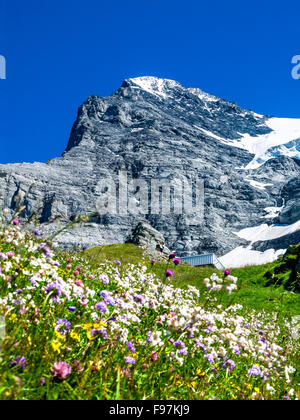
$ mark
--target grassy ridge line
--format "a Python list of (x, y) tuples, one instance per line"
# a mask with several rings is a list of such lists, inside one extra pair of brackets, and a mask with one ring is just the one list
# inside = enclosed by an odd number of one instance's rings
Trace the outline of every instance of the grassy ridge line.
[[(263, 276), (278, 266), (278, 262), (257, 266), (250, 266), (231, 270), (233, 275), (239, 278), (241, 289), (235, 293), (235, 301), (252, 309), (280, 312), (283, 314), (293, 316), (300, 314), (300, 295), (292, 293), (286, 292), (283, 287), (276, 288), (272, 286), (267, 287), (267, 279)], [(150, 260), (144, 257), (142, 249), (135, 245), (131, 244), (118, 244), (92, 248), (88, 250), (84, 251), (83, 255), (94, 268), (108, 261), (112, 262), (117, 259), (121, 261), (123, 265), (132, 264), (141, 264), (145, 265), (157, 275), (160, 279), (164, 279), (167, 263), (156, 263), (152, 266)], [(214, 273), (221, 274), (216, 268), (208, 266), (198, 267), (194, 267), (187, 264), (183, 264), (176, 267), (174, 276), (171, 281), (175, 287), (185, 288), (189, 285), (196, 287), (201, 290), (205, 290), (203, 279), (210, 276)], [(224, 296), (223, 303), (228, 303), (232, 297)]]

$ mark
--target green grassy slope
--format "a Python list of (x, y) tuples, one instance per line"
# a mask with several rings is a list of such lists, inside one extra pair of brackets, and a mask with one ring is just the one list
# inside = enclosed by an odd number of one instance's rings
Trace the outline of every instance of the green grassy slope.
[(267, 272), (265, 276), (267, 280), (267, 285), (274, 285), (279, 286), (281, 285), (288, 290), (300, 292), (300, 243), (299, 245), (290, 247), (284, 257), (274, 263), (270, 271)]
[[(269, 284), (266, 274), (271, 272), (278, 266), (278, 262), (274, 263), (258, 266), (251, 266), (232, 270), (232, 275), (239, 277), (239, 290), (231, 296), (224, 295), (221, 297), (222, 303), (226, 304), (232, 301), (254, 309), (279, 312), (283, 315), (300, 315), (300, 295), (286, 291), (283, 286), (277, 287)], [(203, 281), (205, 277), (209, 277), (214, 273), (220, 273), (213, 267), (193, 267), (187, 264), (178, 265), (174, 270), (173, 264), (161, 263), (156, 263), (152, 266), (150, 260), (145, 258), (141, 249), (135, 245), (129, 244), (118, 244), (93, 248), (85, 251), (84, 255), (92, 266), (96, 267), (100, 264), (106, 261), (112, 262), (116, 260), (120, 260), (123, 267), (129, 264), (141, 264), (146, 265), (149, 271), (153, 271), (160, 279), (165, 279), (165, 271), (167, 267), (174, 271), (174, 277), (167, 281), (171, 281), (176, 287), (184, 288), (188, 285), (194, 286), (201, 290), (205, 288)]]

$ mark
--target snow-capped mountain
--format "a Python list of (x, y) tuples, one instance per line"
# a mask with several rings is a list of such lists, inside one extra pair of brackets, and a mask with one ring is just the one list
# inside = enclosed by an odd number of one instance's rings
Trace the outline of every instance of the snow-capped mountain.
[[(26, 207), (22, 216), (28, 215), (37, 208), (41, 208), (41, 221), (45, 230), (55, 230), (57, 226), (66, 224), (78, 214), (94, 212), (104, 192), (99, 185), (109, 176), (116, 187), (116, 211), (96, 216), (57, 237), (58, 242), (67, 246), (80, 244), (86, 246), (123, 242), (140, 220), (146, 220), (164, 235), (169, 248), (177, 250), (181, 256), (209, 252), (221, 255), (226, 266), (268, 261), (276, 258), (291, 244), (300, 242), (300, 119), (270, 118), (250, 111), (194, 88), (186, 88), (176, 81), (151, 77), (126, 79), (120, 88), (109, 97), (91, 96), (79, 109), (66, 150), (60, 158), (53, 159), (46, 163), (0, 165), (0, 206), (14, 210), (21, 200)], [(161, 180), (171, 187), (170, 202), (174, 202), (174, 195), (186, 181), (195, 186), (196, 179), (204, 180), (203, 220), (195, 222), (194, 214), (177, 214), (171, 203), (170, 213), (161, 214), (151, 208), (151, 182)], [(129, 185), (128, 200), (139, 214), (123, 207), (120, 173), (127, 173)], [(141, 190), (147, 188), (149, 201), (146, 206), (140, 202)], [(190, 190), (190, 199), (195, 201), (195, 190)]]

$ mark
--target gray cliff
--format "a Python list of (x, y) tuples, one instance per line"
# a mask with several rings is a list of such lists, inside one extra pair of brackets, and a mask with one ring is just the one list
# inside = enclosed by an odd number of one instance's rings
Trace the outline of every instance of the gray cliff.
[[(183, 255), (210, 252), (224, 254), (237, 247), (249, 243), (233, 234), (244, 228), (269, 223), (293, 224), (300, 219), (300, 168), (298, 159), (278, 154), (278, 149), (267, 161), (255, 169), (244, 169), (254, 156), (248, 151), (235, 145), (246, 134), (255, 137), (269, 134), (271, 130), (267, 124), (269, 118), (241, 108), (237, 105), (207, 94), (199, 89), (187, 89), (172, 80), (149, 78), (127, 79), (118, 90), (108, 97), (91, 96), (79, 109), (66, 150), (61, 157), (53, 159), (46, 163), (0, 165), (0, 207), (7, 208), (13, 212), (19, 202), (24, 202), (25, 208), (20, 217), (25, 218), (38, 208), (43, 231), (52, 232), (72, 221), (76, 215), (95, 213), (105, 192), (99, 186), (102, 180), (108, 177), (115, 182), (117, 198), (119, 193), (119, 173), (127, 171), (128, 181), (141, 178), (149, 187), (152, 180), (163, 180), (172, 186), (173, 192), (184, 178), (194, 185), (197, 178), (204, 181), (203, 219), (197, 223), (189, 213), (183, 214), (153, 214), (150, 209), (139, 214), (127, 214), (123, 206), (117, 204), (116, 211), (93, 216), (83, 223), (76, 225), (56, 238), (57, 243), (65, 247), (78, 246), (90, 246), (124, 242), (135, 226), (141, 221), (145, 221), (162, 234), (168, 247)], [(265, 218), (268, 207), (282, 207), (281, 212), (272, 218)], [(284, 237), (284, 243), (300, 242), (300, 230), (291, 237)], [(139, 187), (129, 191), (129, 200), (139, 201)], [(271, 244), (276, 249), (282, 248), (282, 239)], [(259, 243), (258, 249), (267, 249), (270, 244)], [(252, 181), (268, 185), (259, 188)], [(191, 199), (195, 201), (195, 189)], [(152, 192), (146, 192), (150, 200)]]

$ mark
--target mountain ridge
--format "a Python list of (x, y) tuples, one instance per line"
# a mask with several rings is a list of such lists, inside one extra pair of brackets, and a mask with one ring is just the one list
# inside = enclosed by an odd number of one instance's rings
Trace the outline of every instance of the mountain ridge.
[[(95, 212), (95, 204), (101, 195), (98, 189), (99, 182), (109, 175), (118, 188), (119, 173), (126, 170), (130, 183), (142, 178), (149, 186), (154, 179), (162, 179), (172, 185), (188, 180), (203, 179), (205, 195), (203, 223), (197, 227), (190, 224), (191, 217), (187, 214), (104, 214), (57, 238), (59, 244), (67, 247), (79, 244), (86, 246), (123, 242), (138, 222), (144, 219), (163, 234), (169, 248), (176, 249), (183, 255), (208, 252), (225, 254), (239, 247), (250, 247), (250, 243), (234, 234), (246, 228), (258, 226), (265, 223), (280, 222), (280, 216), (288, 223), (300, 218), (298, 195), (294, 196), (289, 185), (298, 191), (300, 167), (296, 162), (300, 157), (300, 120), (271, 118), (241, 108), (237, 105), (194, 88), (185, 88), (179, 83), (171, 80), (145, 77), (125, 80), (119, 89), (110, 96), (101, 98), (95, 95), (90, 96), (80, 107), (66, 148), (61, 157), (52, 159), (46, 163), (0, 165), (0, 205), (14, 211), (16, 197), (22, 196), (26, 207), (22, 216), (29, 215), (40, 203), (42, 207), (40, 220), (46, 232), (56, 229), (56, 223), (50, 223), (59, 218), (61, 225), (66, 224), (78, 214)], [(272, 218), (266, 218), (266, 208), (281, 208), (284, 201), (284, 207)], [(138, 201), (138, 191), (129, 191), (129, 200)], [(293, 154), (286, 146), (293, 142)], [(271, 128), (274, 124), (279, 126), (278, 133)], [(287, 128), (286, 138), (284, 134), (283, 120)], [(298, 238), (299, 232), (293, 232), (293, 238)], [(274, 156), (270, 151), (277, 147)]]

